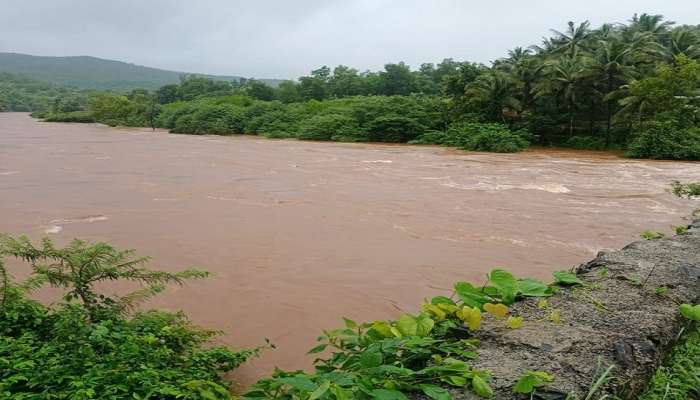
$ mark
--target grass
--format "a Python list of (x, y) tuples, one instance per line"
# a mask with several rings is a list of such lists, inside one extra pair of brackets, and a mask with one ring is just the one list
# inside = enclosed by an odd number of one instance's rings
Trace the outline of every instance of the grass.
[(667, 364), (659, 368), (650, 381), (646, 391), (637, 400), (677, 400), (700, 399), (700, 328), (695, 327), (693, 331), (685, 334), (676, 346)]

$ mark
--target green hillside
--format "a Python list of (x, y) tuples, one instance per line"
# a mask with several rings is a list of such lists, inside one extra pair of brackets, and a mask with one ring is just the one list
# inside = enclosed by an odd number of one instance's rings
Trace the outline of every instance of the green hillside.
[[(137, 65), (119, 61), (109, 60), (86, 56), (52, 57), (0, 52), (0, 72), (19, 74), (37, 80), (84, 89), (96, 89), (122, 91), (126, 91), (138, 88), (155, 89), (164, 85), (179, 82), (180, 78), (186, 72), (171, 71)], [(202, 75), (213, 79), (231, 81), (241, 79), (237, 76), (218, 76)], [(276, 84), (277, 80), (263, 80), (272, 85)]]

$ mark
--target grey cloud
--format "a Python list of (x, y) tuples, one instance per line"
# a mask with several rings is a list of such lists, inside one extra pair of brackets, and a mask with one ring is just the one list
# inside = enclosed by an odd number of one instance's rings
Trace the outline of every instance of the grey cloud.
[(552, 28), (563, 29), (568, 20), (580, 21), (588, 19), (596, 26), (604, 22), (626, 22), (634, 12), (659, 13), (680, 23), (697, 24), (700, 13), (700, 2), (693, 0), (591, 0), (576, 3), (551, 0), (514, 1), (402, 0), (286, 0), (235, 1), (231, 0), (140, 0), (0, 0), (0, 50), (42, 55), (89, 55), (175, 70), (261, 77), (294, 78), (319, 66), (344, 64), (361, 69), (379, 69), (387, 62), (404, 61), (415, 67), (423, 62), (437, 62), (444, 58), (488, 62), (502, 56), (510, 48), (537, 43)]

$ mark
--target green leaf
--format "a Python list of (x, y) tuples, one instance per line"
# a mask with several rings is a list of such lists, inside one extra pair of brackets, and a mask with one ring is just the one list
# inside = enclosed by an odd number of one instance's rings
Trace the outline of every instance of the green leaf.
[(308, 399), (309, 400), (315, 400), (323, 396), (330, 387), (330, 381), (325, 380), (314, 392), (313, 391)]
[(529, 371), (521, 376), (514, 386), (512, 391), (516, 393), (527, 394), (531, 393), (538, 387), (544, 386), (548, 382), (554, 381), (554, 376), (544, 371)]
[(426, 315), (422, 315), (415, 319), (417, 326), (416, 331), (416, 335), (423, 337), (428, 335), (432, 330), (435, 324), (435, 321)]
[(443, 296), (436, 296), (431, 299), (431, 304), (435, 305), (442, 304), (446, 304), (455, 305), (455, 302), (451, 299), (447, 297)]
[(350, 319), (343, 317), (343, 319), (347, 328), (352, 329), (353, 329), (357, 328), (358, 324), (354, 321)]
[(373, 368), (382, 365), (383, 359), (383, 355), (378, 351), (366, 351), (361, 354), (360, 359), (360, 365), (364, 368)]
[(415, 317), (407, 314), (403, 314), (399, 319), (396, 327), (402, 336), (417, 336), (418, 325)]
[(380, 400), (408, 400), (408, 398), (402, 393), (400, 391), (387, 389), (377, 389), (372, 392), (372, 398)]
[(304, 392), (312, 392), (316, 389), (316, 385), (307, 377), (300, 375), (296, 375), (298, 376), (278, 378), (278, 382), (288, 385), (297, 390)]
[(325, 350), (327, 346), (327, 344), (323, 344), (316, 346), (310, 350), (309, 350), (307, 354), (312, 354), (319, 353)]
[(424, 385), (420, 385), (421, 390), (430, 398), (436, 400), (452, 400), (452, 397), (448, 390), (435, 385), (422, 384)]
[(555, 279), (555, 283), (561, 285), (574, 285), (579, 284), (583, 285), (585, 283), (579, 279), (576, 275), (570, 272), (566, 271), (557, 271), (553, 273)]
[(341, 387), (337, 385), (333, 385), (331, 388), (331, 392), (333, 393), (337, 400), (348, 400), (349, 396), (346, 390)]
[(472, 378), (472, 388), (475, 393), (481, 397), (485, 398), (489, 398), (493, 397), (493, 391), (486, 381), (481, 377), (475, 374)]
[(508, 305), (513, 303), (518, 293), (518, 282), (511, 273), (501, 269), (493, 269), (489, 275), (489, 280), (498, 291), (502, 302)]
[(465, 305), (473, 307), (483, 308), (483, 304), (490, 302), (492, 299), (481, 291), (480, 289), (476, 288), (468, 282), (457, 282), (454, 287), (457, 294)]
[(518, 287), (519, 291), (523, 296), (538, 297), (544, 297), (551, 296), (552, 292), (549, 286), (542, 282), (534, 279), (527, 278), (518, 280)]
[(694, 321), (700, 321), (700, 305), (681, 304), (679, 307), (680, 312), (684, 317)]

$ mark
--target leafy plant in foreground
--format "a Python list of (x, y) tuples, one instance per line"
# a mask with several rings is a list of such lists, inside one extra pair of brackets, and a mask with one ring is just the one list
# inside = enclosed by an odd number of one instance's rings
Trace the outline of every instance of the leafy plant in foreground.
[[(203, 400), (229, 399), (228, 384), (222, 376), (259, 351), (255, 350), (233, 351), (227, 348), (207, 346), (207, 342), (219, 332), (201, 329), (188, 321), (184, 314), (154, 311), (140, 312), (130, 318), (126, 315), (138, 302), (156, 293), (168, 282), (183, 283), (186, 278), (204, 276), (203, 272), (190, 271), (175, 273), (148, 270), (144, 265), (147, 259), (134, 257), (132, 252), (118, 250), (104, 243), (90, 244), (77, 240), (64, 248), (57, 248), (50, 240), (44, 240), (40, 247), (34, 247), (28, 239), (2, 236), (0, 240), (0, 294), (0, 398), (41, 400), (84, 399), (94, 398), (156, 400), (184, 399)], [(108, 280), (129, 280), (144, 284), (144, 289), (122, 297), (108, 297), (94, 291), (94, 284)], [(27, 298), (26, 294), (46, 283), (66, 290), (62, 303), (48, 307)], [(29, 279), (20, 283), (12, 283), (3, 267), (3, 258), (10, 256), (29, 262), (32, 272)]]
[[(473, 338), (472, 332), (480, 328), (483, 311), (497, 318), (508, 316), (508, 305), (520, 298), (550, 296), (554, 290), (552, 286), (533, 279), (518, 279), (504, 269), (494, 269), (488, 275), (488, 282), (479, 288), (468, 282), (457, 282), (452, 297), (437, 296), (424, 303), (418, 315), (406, 314), (393, 321), (377, 321), (359, 324), (346, 318), (344, 328), (325, 332), (318, 339), (320, 343), (309, 352), (316, 355), (330, 350), (330, 355), (316, 360), (314, 373), (276, 371), (272, 377), (259, 380), (242, 399), (321, 399), (326, 400), (407, 399), (406, 393), (417, 392), (437, 400), (448, 400), (453, 398), (448, 388), (466, 389), (483, 398), (491, 398), (494, 394), (489, 384), (489, 372), (473, 369), (468, 362), (475, 356), (478, 341)], [(523, 322), (522, 317), (510, 316), (511, 328), (516, 328)]]

